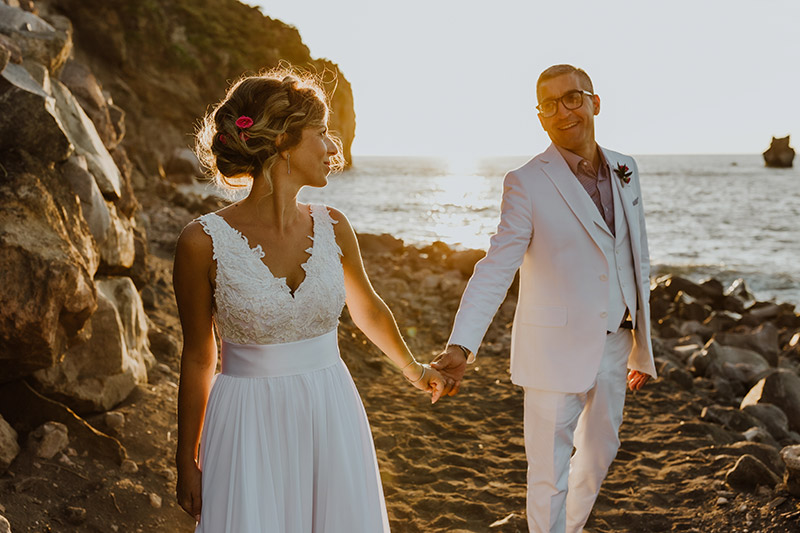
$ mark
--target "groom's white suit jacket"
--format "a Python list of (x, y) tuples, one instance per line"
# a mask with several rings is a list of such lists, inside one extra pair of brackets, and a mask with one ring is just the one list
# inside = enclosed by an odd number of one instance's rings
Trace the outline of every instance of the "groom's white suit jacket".
[[(520, 292), (512, 331), (511, 362), (512, 381), (519, 386), (569, 393), (582, 393), (592, 386), (600, 364), (609, 327), (609, 278), (615, 280), (607, 254), (614, 254), (613, 240), (609, 248), (605, 241), (613, 238), (600, 213), (555, 146), (551, 144), (548, 149), (505, 177), (500, 223), (486, 256), (478, 263), (462, 298), (449, 343), (463, 345), (475, 354), (520, 265)], [(626, 223), (630, 246), (638, 303), (629, 305), (634, 324), (634, 343), (628, 361), (628, 367), (656, 377), (650, 336), (649, 287), (649, 257), (638, 172), (634, 158), (601, 148), (607, 162), (614, 192), (617, 224)], [(623, 184), (614, 171), (619, 164), (626, 165), (632, 172), (630, 183)]]

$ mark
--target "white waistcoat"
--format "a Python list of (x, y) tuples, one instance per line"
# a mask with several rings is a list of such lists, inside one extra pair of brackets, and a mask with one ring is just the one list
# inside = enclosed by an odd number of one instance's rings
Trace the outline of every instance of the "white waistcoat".
[(636, 308), (636, 281), (629, 230), (624, 211), (621, 207), (621, 200), (615, 187), (612, 187), (614, 199), (615, 225), (616, 238), (607, 232), (604, 226), (602, 234), (597, 240), (608, 263), (609, 271), (608, 278), (609, 292), (608, 317), (607, 330), (612, 332), (616, 330), (629, 311), (635, 320)]

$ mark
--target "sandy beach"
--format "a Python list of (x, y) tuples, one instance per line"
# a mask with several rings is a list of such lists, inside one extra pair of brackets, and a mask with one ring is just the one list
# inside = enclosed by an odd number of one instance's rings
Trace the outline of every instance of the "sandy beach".
[[(476, 364), (469, 369), (460, 393), (431, 406), (427, 396), (414, 390), (344, 314), (339, 330), (340, 350), (357, 384), (371, 422), (392, 529), (397, 532), (526, 532), (525, 509), (526, 462), (522, 430), (522, 390), (510, 382), (508, 352), (515, 300), (513, 287), (489, 330)], [(175, 445), (180, 333), (171, 287), (171, 256), (175, 238), (183, 225), (199, 214), (219, 206), (212, 200), (189, 199), (167, 184), (163, 190), (141, 199), (148, 223), (151, 282), (142, 295), (151, 326), (151, 347), (159, 362), (143, 385), (112, 412), (124, 415), (124, 425), (112, 429), (107, 413), (85, 418), (92, 426), (119, 441), (128, 460), (106, 453), (108, 438), (74, 431), (77, 421), (71, 422), (69, 448), (49, 461), (36, 458), (25, 448), (0, 481), (0, 509), (16, 531), (127, 531), (190, 532), (194, 523), (174, 502), (175, 468), (172, 460)], [(737, 490), (726, 483), (726, 473), (746, 451), (768, 460), (778, 454), (703, 415), (703, 407), (738, 408), (738, 397), (723, 398), (710, 379), (672, 372), (628, 397), (621, 435), (622, 443), (586, 529), (591, 532), (786, 532), (794, 530), (800, 516), (800, 503), (777, 484)], [(408, 247), (390, 236), (360, 235), (365, 263), (374, 285), (392, 309), (409, 345), (419, 358), (429, 361), (444, 344), (472, 263), (482, 252), (454, 252), (440, 242), (426, 247)], [(797, 345), (781, 354), (784, 366), (799, 364)], [(683, 341), (656, 339), (660, 349)]]

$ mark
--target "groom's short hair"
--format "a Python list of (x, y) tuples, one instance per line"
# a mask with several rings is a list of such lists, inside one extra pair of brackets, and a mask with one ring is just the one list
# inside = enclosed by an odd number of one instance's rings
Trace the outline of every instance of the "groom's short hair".
[(540, 75), (537, 81), (536, 87), (538, 100), (540, 85), (544, 82), (557, 77), (564, 75), (575, 73), (583, 86), (584, 89), (594, 93), (592, 81), (589, 76), (584, 70), (568, 64), (558, 64), (547, 68)]

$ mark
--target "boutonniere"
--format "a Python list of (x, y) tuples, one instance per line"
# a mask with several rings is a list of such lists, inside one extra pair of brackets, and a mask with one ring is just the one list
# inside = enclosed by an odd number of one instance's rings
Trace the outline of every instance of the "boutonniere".
[(621, 180), (623, 188), (625, 184), (630, 183), (631, 179), (632, 171), (630, 171), (628, 166), (621, 163), (618, 163), (616, 168), (613, 169), (617, 176)]

